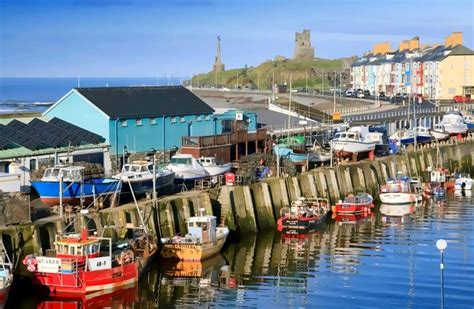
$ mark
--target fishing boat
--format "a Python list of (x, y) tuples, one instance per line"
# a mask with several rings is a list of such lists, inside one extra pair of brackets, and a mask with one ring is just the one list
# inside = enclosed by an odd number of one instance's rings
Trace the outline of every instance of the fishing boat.
[(330, 149), (327, 149), (323, 147), (315, 142), (313, 145), (312, 150), (313, 154), (310, 158), (310, 162), (315, 162), (313, 163), (319, 164), (327, 162), (331, 160), (331, 154), (330, 145), (328, 148)]
[(291, 234), (308, 233), (315, 231), (316, 227), (324, 222), (330, 209), (328, 200), (323, 198), (305, 198), (301, 197), (291, 203), (291, 207), (282, 207), (280, 217), (277, 222), (277, 229), (282, 232)]
[(184, 184), (189, 185), (194, 185), (195, 180), (200, 180), (210, 176), (210, 175), (206, 170), (192, 155), (188, 154), (176, 154), (171, 158), (170, 162), (167, 166), (167, 169), (175, 173), (174, 183), (180, 185)]
[(57, 235), (54, 244), (54, 250), (48, 250), (46, 256), (29, 255), (24, 258), (23, 263), (31, 274), (33, 284), (47, 288), (50, 294), (64, 296), (82, 294), (114, 289), (129, 285), (137, 281), (153, 255), (157, 250), (157, 246), (151, 235), (145, 234), (130, 241), (127, 246), (114, 249), (112, 239), (88, 234), (88, 230), (84, 228), (80, 234), (73, 234)]
[(228, 227), (224, 226), (217, 226), (217, 220), (215, 216), (209, 215), (205, 215), (205, 210), (200, 208), (200, 215), (191, 217), (187, 221), (187, 225), (188, 233), (184, 236), (177, 235), (170, 238), (162, 238), (162, 244), (161, 257), (189, 261), (194, 261), (203, 260), (219, 253), (224, 244), (229, 233)]
[(292, 162), (297, 163), (301, 163), (309, 161), (310, 162), (316, 162), (318, 159), (315, 154), (314, 152), (310, 151), (303, 150), (295, 148), (291, 148), (285, 145), (281, 144), (277, 145), (276, 144), (273, 148), (274, 153), (278, 156), (282, 157), (286, 157)]
[(73, 205), (79, 205), (82, 203), (91, 203), (96, 197), (109, 194), (117, 191), (120, 181), (113, 178), (95, 178), (85, 179), (83, 175), (84, 173), (84, 167), (80, 166), (58, 166), (47, 168), (41, 180), (37, 180), (31, 181), (31, 185), (38, 193), (42, 202), (48, 205), (52, 206), (60, 204), (61, 194), (63, 203)]
[(468, 129), (467, 125), (464, 121), (464, 119), (461, 113), (457, 111), (452, 111), (443, 116), (441, 123), (443, 126), (446, 132), (448, 132), (451, 136), (461, 134), (461, 135), (465, 135), (467, 133)]
[(469, 174), (463, 173), (456, 177), (455, 184), (454, 186), (455, 190), (463, 190), (470, 191), (472, 188), (472, 183), (473, 181)]
[(421, 202), (422, 200), (422, 191), (415, 191), (416, 187), (420, 185), (417, 180), (413, 180), (408, 177), (404, 176), (405, 177), (398, 177), (394, 179), (388, 179), (385, 185), (380, 186), (380, 192), (379, 197), (382, 203), (392, 205), (399, 205)]
[(0, 308), (4, 308), (5, 305), (8, 299), (9, 292), (11, 285), (13, 282), (14, 277), (13, 273), (14, 269), (13, 263), (12, 263), (4, 246), (2, 241), (0, 241)]
[(369, 212), (374, 206), (373, 202), (373, 198), (370, 194), (361, 192), (356, 195), (350, 194), (343, 200), (340, 200), (334, 207), (333, 213), (349, 214), (353, 214)]
[(431, 134), (431, 130), (430, 129), (426, 127), (421, 126), (415, 128), (416, 132), (416, 139), (417, 143), (421, 143), (419, 144), (430, 142), (433, 138)]
[(468, 131), (474, 131), (474, 115), (470, 114), (464, 114), (463, 117), (464, 121), (467, 126)]
[[(173, 185), (175, 173), (165, 168), (158, 168), (151, 163), (146, 161), (136, 161), (129, 164), (124, 164), (121, 173), (114, 176), (114, 178), (119, 179), (123, 181), (121, 192), (123, 194), (130, 193), (132, 189), (135, 195), (142, 195), (153, 190), (154, 177), (155, 179), (155, 186), (157, 191), (165, 190)], [(154, 167), (156, 171), (153, 171)]]
[(355, 155), (361, 154), (368, 153), (375, 150), (375, 142), (370, 138), (366, 137), (367, 132), (368, 134), (368, 129), (364, 127), (354, 127), (345, 132), (337, 132), (333, 140), (331, 141), (333, 150), (337, 157), (343, 158), (348, 157)]
[(215, 177), (221, 175), (222, 175), (230, 171), (232, 167), (232, 163), (221, 163), (217, 162), (216, 157), (201, 157), (197, 159), (197, 160), (202, 167), (206, 170), (210, 177)]
[(390, 136), (390, 140), (394, 143), (399, 146), (402, 145), (409, 145), (414, 143), (415, 139), (415, 135), (413, 131), (411, 130), (406, 130), (402, 129), (404, 130), (399, 130)]
[(431, 131), (431, 134), (434, 139), (438, 141), (443, 141), (449, 139), (450, 135), (450, 133), (446, 131), (443, 124), (439, 123), (435, 125)]

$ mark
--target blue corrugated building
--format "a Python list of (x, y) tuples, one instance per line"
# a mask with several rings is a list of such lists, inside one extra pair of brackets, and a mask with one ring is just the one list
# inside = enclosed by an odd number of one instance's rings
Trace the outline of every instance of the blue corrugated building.
[(246, 131), (252, 132), (257, 130), (257, 114), (230, 110), (223, 112), (217, 112), (189, 90), (181, 86), (168, 86), (166, 87), (116, 87), (94, 88), (74, 88), (59, 100), (44, 113), (45, 117), (62, 119), (104, 137), (111, 146), (110, 151), (112, 155), (122, 155), (125, 149), (130, 152), (146, 152), (153, 148), (159, 150), (166, 150), (181, 146), (182, 136), (205, 136), (233, 132), (236, 118)]

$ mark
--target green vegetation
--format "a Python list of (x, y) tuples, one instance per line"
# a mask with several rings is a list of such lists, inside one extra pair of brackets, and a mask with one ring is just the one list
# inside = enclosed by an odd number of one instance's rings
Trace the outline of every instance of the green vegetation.
[(205, 86), (209, 87), (214, 86), (232, 88), (250, 86), (254, 88), (265, 89), (271, 89), (272, 79), (278, 84), (288, 83), (292, 75), (292, 84), (295, 88), (300, 87), (319, 88), (323, 81), (326, 86), (333, 80), (334, 72), (341, 72), (348, 68), (351, 62), (352, 58), (334, 59), (333, 60), (321, 59), (316, 59), (312, 61), (280, 60), (281, 61), (267, 61), (255, 67), (232, 69), (216, 73), (212, 71), (208, 73), (195, 75), (189, 83), (195, 86)]

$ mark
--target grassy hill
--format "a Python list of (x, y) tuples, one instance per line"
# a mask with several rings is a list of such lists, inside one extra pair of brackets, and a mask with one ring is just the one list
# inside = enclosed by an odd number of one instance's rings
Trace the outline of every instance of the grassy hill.
[[(292, 76), (292, 83), (293, 87), (305, 87), (307, 79), (308, 88), (319, 88), (324, 78), (324, 84), (328, 85), (333, 82), (334, 71), (341, 72), (348, 68), (352, 62), (352, 58), (342, 58), (333, 60), (321, 59), (316, 59), (312, 61), (299, 61), (293, 60), (267, 61), (255, 67), (241, 68), (227, 70), (218, 73), (212, 72), (195, 75), (188, 83), (194, 86), (205, 86), (209, 87), (214, 86), (232, 88), (239, 86), (251, 85), (255, 88), (263, 89), (271, 89), (272, 79), (274, 78), (276, 84), (289, 83), (290, 75)], [(347, 70), (342, 82), (345, 83), (348, 78)]]

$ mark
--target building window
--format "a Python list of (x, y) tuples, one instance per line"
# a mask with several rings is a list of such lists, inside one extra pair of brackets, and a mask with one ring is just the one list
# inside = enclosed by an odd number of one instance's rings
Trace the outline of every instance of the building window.
[(135, 121), (135, 125), (138, 126), (142, 126), (143, 121), (141, 120), (143, 119), (136, 119)]
[(155, 118), (150, 118), (150, 125), (156, 125), (157, 123), (157, 119)]
[(196, 121), (202, 121), (202, 117), (203, 116), (200, 115), (196, 116)]
[(177, 117), (172, 117), (171, 119), (171, 123), (176, 123), (177, 121)]
[(210, 119), (210, 115), (206, 115), (205, 118), (206, 121), (209, 121)]
[(186, 121), (185, 117), (184, 116), (180, 118), (180, 122), (183, 123)]
[(35, 171), (37, 168), (37, 160), (35, 159), (30, 159), (29, 165), (30, 165), (29, 167), (30, 171)]
[(127, 120), (122, 120), (120, 124), (121, 127), (127, 127), (128, 125), (128, 124)]

